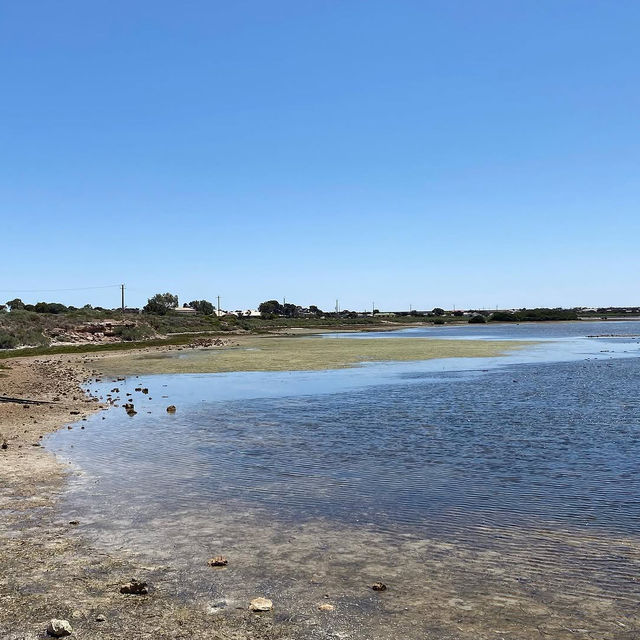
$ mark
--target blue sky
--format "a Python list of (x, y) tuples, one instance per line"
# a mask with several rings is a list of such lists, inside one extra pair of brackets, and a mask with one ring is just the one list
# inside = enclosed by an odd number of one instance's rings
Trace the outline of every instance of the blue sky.
[(248, 308), (272, 297), (331, 309), (339, 297), (342, 308), (407, 308), (640, 304), (640, 179), (640, 2), (607, 0), (461, 1), (293, 0), (214, 2), (27, 1), (2, 3), (0, 10), (0, 55), (2, 90), (0, 125), (1, 299), (58, 300), (71, 304), (118, 305), (118, 289), (34, 292), (127, 283), (129, 305), (138, 306), (157, 290), (178, 293), (181, 301), (222, 296), (224, 308)]

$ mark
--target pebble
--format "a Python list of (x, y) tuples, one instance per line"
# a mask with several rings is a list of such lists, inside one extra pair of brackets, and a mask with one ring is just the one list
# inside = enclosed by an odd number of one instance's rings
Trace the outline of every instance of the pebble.
[(331, 604), (327, 603), (324, 603), (320, 605), (319, 604), (318, 609), (321, 611), (333, 611), (335, 610), (335, 606)]
[(228, 562), (228, 560), (223, 556), (217, 556), (208, 560), (208, 565), (212, 567), (218, 567), (227, 566)]
[(371, 585), (371, 588), (375, 591), (383, 591), (387, 590), (387, 585), (381, 582), (376, 582)]
[(249, 610), (258, 612), (271, 611), (273, 608), (273, 604), (271, 600), (263, 597), (259, 597), (252, 600), (249, 606)]
[(98, 614), (95, 619), (97, 623), (98, 622), (102, 622), (106, 621), (106, 617), (104, 615), (100, 614)]
[(64, 637), (70, 635), (73, 631), (70, 623), (66, 620), (55, 619), (51, 619), (47, 627), (47, 632), (50, 636), (57, 637)]

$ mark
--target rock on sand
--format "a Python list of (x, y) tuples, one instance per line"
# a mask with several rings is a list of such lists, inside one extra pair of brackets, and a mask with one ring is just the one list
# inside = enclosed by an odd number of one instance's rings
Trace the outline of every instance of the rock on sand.
[(273, 607), (273, 604), (271, 600), (263, 597), (259, 597), (254, 599), (250, 602), (249, 609), (252, 611), (260, 612), (267, 611), (271, 611)]
[(73, 631), (70, 623), (66, 620), (55, 619), (51, 619), (47, 627), (47, 631), (48, 635), (55, 637), (64, 637), (70, 635)]

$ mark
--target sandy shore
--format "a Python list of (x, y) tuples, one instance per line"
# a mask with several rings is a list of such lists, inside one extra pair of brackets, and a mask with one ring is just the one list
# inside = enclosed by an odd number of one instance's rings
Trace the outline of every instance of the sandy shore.
[[(153, 373), (152, 363), (178, 361), (164, 357), (171, 351), (184, 348), (164, 347), (119, 354), (64, 355), (4, 360), (0, 372), (0, 395), (39, 401), (44, 403), (0, 402), (0, 592), (0, 640), (33, 640), (43, 637), (50, 618), (68, 619), (77, 637), (101, 639), (114, 638), (203, 638), (236, 639), (300, 637), (294, 621), (276, 621), (275, 616), (250, 614), (244, 606), (222, 617), (175, 597), (176, 571), (168, 564), (140, 566), (123, 551), (111, 553), (96, 550), (82, 534), (82, 523), (61, 519), (57, 505), (70, 471), (39, 445), (42, 436), (64, 426), (82, 430), (82, 418), (104, 408), (96, 399), (87, 397), (79, 384), (100, 375), (99, 370), (120, 368)], [(379, 341), (313, 340), (296, 338), (244, 338), (230, 346), (202, 352), (199, 370), (218, 370), (210, 364), (219, 356), (226, 362), (224, 370), (241, 369), (247, 354), (266, 354), (265, 369), (291, 367), (292, 357), (313, 359), (314, 367), (341, 366), (336, 360), (336, 348), (344, 350), (343, 365), (348, 366), (358, 359), (367, 360), (374, 341), (378, 350), (390, 349)], [(480, 349), (475, 355), (496, 355), (506, 349), (506, 345), (459, 343), (439, 347), (430, 357), (462, 356), (461, 347)], [(134, 578), (151, 584), (151, 594), (144, 596), (122, 595), (119, 587)], [(397, 347), (406, 351), (404, 360), (428, 357), (403, 339)], [(321, 342), (331, 357), (322, 359), (315, 350)], [(383, 359), (392, 360), (390, 350)], [(277, 364), (267, 368), (267, 360)]]
[[(175, 577), (168, 566), (139, 566), (130, 560), (126, 553), (110, 554), (95, 550), (82, 535), (82, 521), (75, 524), (60, 519), (56, 507), (69, 471), (38, 444), (43, 435), (76, 421), (73, 428), (82, 429), (82, 418), (101, 408), (99, 403), (85, 396), (79, 384), (93, 374), (84, 356), (66, 356), (12, 359), (0, 368), (0, 395), (43, 401), (47, 404), (0, 403), (0, 445), (6, 442), (6, 448), (0, 449), (0, 640), (33, 640), (44, 637), (47, 624), (51, 618), (67, 619), (74, 628), (74, 636), (94, 639), (151, 638), (214, 638), (227, 639), (278, 638), (287, 625), (273, 626), (273, 618), (238, 611), (224, 621), (203, 609), (191, 607), (173, 597)], [(151, 592), (148, 596), (121, 595), (120, 586), (133, 578), (150, 582)]]

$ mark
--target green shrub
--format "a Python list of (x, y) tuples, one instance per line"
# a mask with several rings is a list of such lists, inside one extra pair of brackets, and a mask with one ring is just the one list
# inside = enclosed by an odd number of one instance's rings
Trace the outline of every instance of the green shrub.
[(19, 346), (19, 342), (16, 337), (6, 333), (2, 332), (0, 335), (0, 349), (10, 349)]
[(135, 326), (119, 326), (114, 329), (114, 334), (119, 337), (123, 342), (131, 342), (145, 339), (153, 335), (153, 330), (147, 325), (137, 325)]

